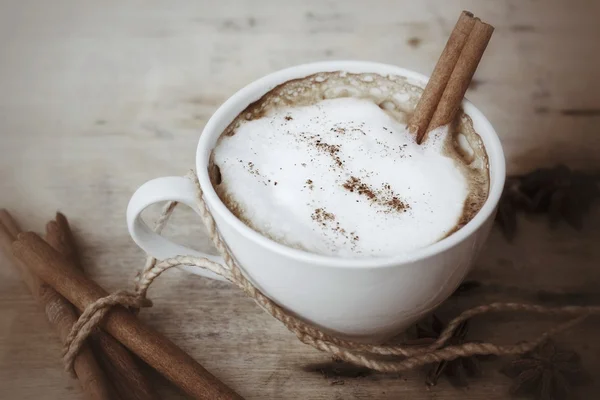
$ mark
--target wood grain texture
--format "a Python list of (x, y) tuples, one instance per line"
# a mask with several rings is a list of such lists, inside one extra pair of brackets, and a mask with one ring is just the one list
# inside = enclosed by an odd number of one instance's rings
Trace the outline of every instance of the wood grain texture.
[[(600, 2), (593, 0), (425, 0), (363, 1), (269, 0), (86, 1), (55, 0), (51, 7), (35, 0), (8, 0), (0, 4), (0, 205), (8, 208), (29, 229), (41, 230), (58, 208), (64, 211), (78, 231), (87, 273), (109, 291), (130, 287), (136, 270), (143, 264), (143, 255), (128, 236), (123, 214), (131, 194), (142, 182), (158, 176), (181, 175), (193, 166), (197, 139), (208, 118), (225, 99), (251, 81), (280, 68), (311, 61), (337, 59), (362, 59), (397, 64), (429, 75), (461, 10), (468, 9), (497, 28), (467, 95), (490, 119), (503, 142), (510, 173), (527, 171), (536, 166), (563, 162), (575, 168), (599, 168), (600, 64), (596, 38), (600, 36)], [(397, 376), (373, 375), (343, 379), (343, 386), (310, 366), (330, 361), (327, 356), (305, 346), (235, 288), (174, 270), (164, 273), (148, 293), (155, 307), (141, 312), (140, 319), (168, 337), (246, 399), (482, 399), (508, 399), (509, 380), (496, 371), (502, 360), (485, 365), (484, 379), (473, 381), (469, 390), (455, 390), (446, 381), (426, 390), (421, 370)], [(514, 299), (551, 302), (600, 301), (600, 213), (596, 210), (580, 233), (564, 226), (550, 231), (543, 219), (520, 219), (522, 230), (512, 245), (494, 231), (470, 276), (485, 283), (486, 293), (452, 299), (441, 311), (445, 316), (486, 301)], [(57, 357), (61, 350), (46, 322), (15, 273), (0, 262), (0, 398), (66, 400), (82, 398), (77, 383), (67, 378)], [(470, 337), (503, 343), (529, 338), (551, 325), (552, 320), (495, 316), (474, 320)], [(600, 324), (593, 319), (557, 340), (581, 353), (585, 367), (597, 377), (600, 366), (600, 346), (596, 344)], [(190, 210), (179, 208), (165, 234), (201, 250), (212, 249), (200, 223)], [(159, 376), (153, 376), (160, 395), (167, 400), (186, 398)], [(592, 398), (600, 391), (600, 378), (580, 392), (582, 398)]]

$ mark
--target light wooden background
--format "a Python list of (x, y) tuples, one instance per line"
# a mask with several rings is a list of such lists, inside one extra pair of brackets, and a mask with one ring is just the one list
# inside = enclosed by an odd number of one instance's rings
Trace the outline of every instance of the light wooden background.
[[(183, 174), (194, 165), (194, 151), (201, 128), (219, 104), (245, 84), (275, 70), (304, 62), (337, 59), (361, 59), (396, 64), (429, 74), (461, 9), (469, 9), (497, 28), (468, 96), (491, 120), (501, 137), (511, 174), (561, 162), (577, 168), (600, 168), (600, 133), (600, 2), (593, 0), (345, 0), (275, 0), (81, 1), (5, 0), (0, 2), (0, 205), (14, 213), (25, 228), (40, 230), (58, 208), (69, 216), (83, 245), (88, 272), (109, 290), (130, 287), (134, 271), (142, 265), (142, 253), (129, 238), (123, 217), (130, 195), (142, 182), (158, 176)], [(496, 371), (502, 360), (488, 365), (483, 379), (472, 382), (470, 389), (456, 390), (444, 381), (433, 389), (425, 389), (421, 370), (397, 376), (373, 374), (334, 385), (333, 380), (314, 370), (329, 357), (305, 346), (234, 288), (173, 270), (164, 276), (149, 293), (156, 305), (140, 317), (172, 339), (208, 369), (248, 399), (506, 399), (509, 381)], [(450, 301), (445, 307), (448, 316), (466, 307), (491, 300), (549, 301), (546, 291), (559, 300), (600, 301), (600, 214), (596, 209), (581, 233), (564, 226), (551, 232), (543, 220), (523, 219), (521, 236), (510, 245), (495, 231), (471, 276), (488, 284), (485, 294)], [(0, 399), (81, 399), (78, 383), (68, 378), (59, 361), (60, 345), (20, 280), (2, 258), (0, 262)], [(508, 342), (526, 339), (552, 324), (550, 320), (530, 317), (498, 316), (475, 320), (471, 338)], [(599, 322), (589, 321), (557, 341), (581, 352), (585, 367), (595, 376), (600, 369)], [(186, 210), (179, 211), (170, 230), (179, 240), (202, 249), (210, 248), (197, 218)], [(158, 376), (156, 386), (165, 399), (184, 397)], [(595, 398), (600, 388), (598, 381), (581, 392), (583, 398)]]

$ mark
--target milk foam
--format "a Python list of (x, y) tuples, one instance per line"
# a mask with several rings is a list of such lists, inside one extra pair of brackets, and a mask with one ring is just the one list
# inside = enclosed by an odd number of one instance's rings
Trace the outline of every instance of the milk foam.
[(286, 245), (325, 255), (348, 257), (390, 256), (427, 246), (438, 241), (455, 230), (461, 219), (469, 193), (469, 182), (457, 161), (447, 155), (448, 131), (445, 127), (431, 132), (423, 145), (418, 145), (403, 123), (368, 98), (342, 97), (322, 100), (305, 106), (283, 106), (268, 110), (258, 118), (239, 122), (232, 133), (222, 136), (212, 155), (214, 164), (220, 168), (221, 184), (214, 186), (220, 196), (232, 211), (249, 226), (264, 235)]

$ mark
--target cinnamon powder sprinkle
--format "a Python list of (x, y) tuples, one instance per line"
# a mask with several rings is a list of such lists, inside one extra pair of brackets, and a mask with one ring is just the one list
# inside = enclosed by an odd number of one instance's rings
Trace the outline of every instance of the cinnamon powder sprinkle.
[(352, 176), (342, 185), (343, 187), (351, 192), (358, 192), (359, 195), (363, 195), (372, 200), (376, 199), (376, 195), (367, 184), (363, 183), (359, 178)]
[(326, 211), (322, 208), (316, 208), (311, 216), (313, 220), (314, 220), (322, 223), (326, 221), (334, 221), (335, 219), (335, 215)]
[(374, 204), (384, 207), (384, 212), (389, 213), (396, 212), (398, 213), (407, 211), (410, 207), (410, 205), (401, 200), (401, 198), (391, 189), (391, 185), (387, 184), (383, 184), (381, 189), (375, 189), (363, 182), (358, 178), (352, 175), (347, 181), (343, 183), (342, 187), (352, 193), (356, 193), (361, 196), (365, 197)]
[(406, 204), (396, 197), (393, 197), (393, 198), (387, 201), (386, 204), (388, 206), (392, 209), (398, 212), (404, 212), (407, 208)]
[(336, 218), (335, 214), (328, 212), (323, 208), (316, 208), (310, 217), (323, 229), (330, 230), (333, 234), (342, 236), (344, 238), (351, 241), (352, 245), (352, 249), (355, 250), (360, 237), (353, 231), (349, 233), (346, 229), (342, 228)]
[(333, 145), (326, 143), (322, 142), (319, 138), (315, 143), (316, 148), (330, 154), (333, 159), (337, 165), (339, 167), (343, 167), (343, 162), (339, 156), (338, 155), (338, 154), (340, 150), (340, 146), (338, 145)]

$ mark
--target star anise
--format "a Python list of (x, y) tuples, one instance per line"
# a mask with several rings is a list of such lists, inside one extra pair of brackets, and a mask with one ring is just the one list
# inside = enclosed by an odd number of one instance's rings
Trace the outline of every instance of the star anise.
[(519, 208), (519, 204), (524, 200), (529, 201), (519, 190), (519, 179), (515, 177), (508, 177), (505, 184), (503, 193), (500, 200), (496, 216), (496, 221), (499, 225), (506, 239), (510, 241), (513, 239), (516, 234), (517, 226), (517, 212)]
[(564, 220), (570, 225), (577, 229), (581, 229), (583, 216), (590, 210), (592, 204), (600, 197), (599, 178), (598, 174), (594, 174), (578, 171), (574, 171), (563, 165), (559, 165), (553, 168), (541, 168), (527, 174), (508, 178), (505, 187), (498, 209), (497, 219), (507, 239), (512, 239), (516, 232), (517, 222), (516, 218), (517, 212), (521, 210), (530, 213), (546, 213), (550, 220), (551, 226), (555, 226), (560, 220)]
[[(446, 376), (452, 385), (459, 387), (464, 387), (468, 386), (467, 377), (479, 377), (481, 374), (481, 369), (480, 358), (476, 356), (464, 357), (449, 361), (442, 361), (436, 364), (428, 373), (426, 380), (427, 386), (435, 386), (442, 375)], [(444, 328), (444, 323), (433, 314), (431, 324), (425, 327), (421, 325), (417, 325), (417, 333), (420, 338), (438, 338)], [(446, 345), (458, 345), (464, 343), (468, 330), (468, 320), (459, 325)]]
[(513, 396), (528, 396), (540, 400), (553, 400), (574, 399), (572, 387), (586, 383), (590, 380), (586, 372), (582, 369), (578, 355), (572, 351), (558, 349), (550, 339), (537, 348), (506, 365), (501, 371), (506, 375), (514, 379), (514, 383), (510, 391)]

